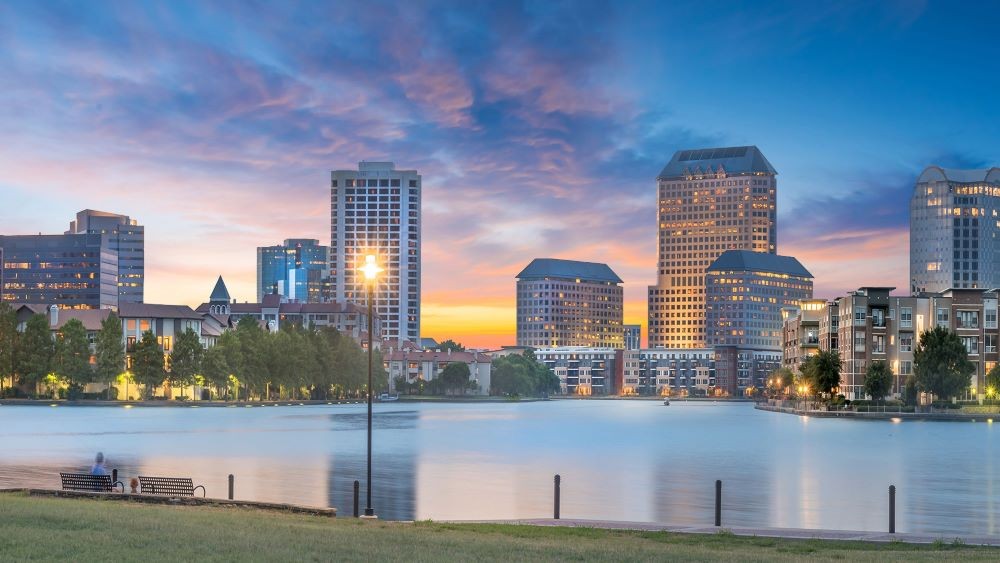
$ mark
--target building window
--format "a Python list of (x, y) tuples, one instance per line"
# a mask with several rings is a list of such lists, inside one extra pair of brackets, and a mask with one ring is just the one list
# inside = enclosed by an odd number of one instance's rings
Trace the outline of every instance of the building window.
[(873, 345), (872, 350), (873, 353), (881, 354), (885, 353), (885, 335), (873, 335), (872, 340)]
[(865, 326), (866, 315), (866, 311), (864, 307), (856, 307), (854, 315), (854, 322), (855, 326)]
[(885, 327), (885, 310), (878, 308), (873, 308), (871, 311), (872, 327)]
[(912, 352), (913, 334), (911, 333), (900, 333), (899, 338), (899, 352)]
[(865, 350), (865, 332), (856, 332), (854, 338), (854, 344), (855, 350), (860, 352)]
[(971, 329), (975, 329), (979, 328), (979, 316), (978, 311), (966, 311), (958, 311), (957, 318), (958, 324), (958, 328)]
[(937, 308), (937, 323), (939, 326), (948, 327), (949, 325), (949, 310), (944, 308)]
[(963, 336), (961, 338), (966, 351), (970, 355), (978, 355), (978, 348), (979, 340), (978, 336)]
[(908, 375), (912, 373), (912, 362), (908, 360), (901, 360), (899, 366), (899, 375)]
[(912, 308), (905, 307), (900, 309), (900, 328), (912, 328)]
[(997, 328), (997, 309), (986, 309), (984, 314), (984, 318), (985, 328)]
[(985, 352), (990, 353), (994, 353), (997, 351), (996, 346), (997, 339), (997, 335), (993, 334), (985, 334)]

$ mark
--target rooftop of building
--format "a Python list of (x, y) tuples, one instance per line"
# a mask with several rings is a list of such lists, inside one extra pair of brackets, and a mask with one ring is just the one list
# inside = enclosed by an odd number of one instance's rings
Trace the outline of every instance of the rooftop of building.
[(515, 277), (521, 280), (553, 278), (576, 279), (621, 284), (623, 281), (607, 264), (548, 258), (536, 258)]
[(202, 320), (202, 315), (196, 312), (186, 305), (173, 305), (138, 303), (120, 303), (118, 309), (118, 315), (122, 318), (153, 318)]
[(221, 275), (220, 275), (210, 296), (210, 302), (215, 303), (228, 303), (231, 299), (230, 295)]
[(743, 250), (729, 250), (722, 253), (708, 268), (707, 272), (720, 271), (755, 271), (784, 274), (812, 278), (812, 274), (794, 257)]
[(918, 178), (917, 183), (932, 181), (945, 181), (957, 183), (991, 183), (1000, 184), (1000, 168), (996, 167), (977, 169), (954, 169), (931, 165), (924, 169)]
[(713, 148), (677, 151), (669, 162), (659, 174), (658, 179), (684, 178), (688, 176), (724, 172), (728, 175), (738, 175), (757, 174), (774, 175), (778, 173), (756, 146)]
[[(285, 315), (318, 314), (334, 314), (345, 313), (366, 314), (368, 309), (354, 303), (344, 302), (309, 303), (281, 301), (282, 296), (274, 294), (264, 295), (264, 303), (229, 303), (229, 309), (232, 314), (240, 315), (245, 314), (261, 314), (264, 309), (276, 309), (278, 314)], [(210, 306), (216, 303), (214, 301), (200, 305), (194, 310), (199, 313), (210, 313)], [(379, 318), (376, 313), (375, 318)]]
[(401, 350), (391, 350), (386, 353), (385, 358), (386, 361), (408, 361), (422, 362), (426, 361), (435, 362), (491, 363), (492, 359), (489, 355), (479, 352), (466, 351), (462, 352), (454, 351), (424, 350), (412, 350), (405, 349)]

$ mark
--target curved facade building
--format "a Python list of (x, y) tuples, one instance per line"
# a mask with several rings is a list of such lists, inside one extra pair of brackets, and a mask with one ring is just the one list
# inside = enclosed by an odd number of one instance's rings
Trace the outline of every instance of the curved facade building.
[(960, 170), (929, 166), (918, 177), (910, 205), (910, 281), (912, 294), (941, 292), (951, 288), (1000, 288), (1000, 177), (1000, 168)]

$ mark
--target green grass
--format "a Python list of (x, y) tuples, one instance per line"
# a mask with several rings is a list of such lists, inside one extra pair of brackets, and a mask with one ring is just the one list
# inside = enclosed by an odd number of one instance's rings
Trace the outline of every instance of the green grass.
[(743, 537), (727, 533), (699, 535), (591, 529), (479, 524), (365, 522), (347, 518), (335, 519), (246, 509), (153, 505), (104, 500), (33, 497), (18, 493), (0, 495), (0, 560), (175, 560), (200, 561), (257, 560), (312, 561), (348, 560), (385, 561), (637, 561), (656, 560), (717, 561), (721, 560), (782, 561), (823, 560), (866, 561), (938, 561), (942, 558), (997, 561), (999, 550), (952, 543), (922, 546), (893, 542), (883, 544)]

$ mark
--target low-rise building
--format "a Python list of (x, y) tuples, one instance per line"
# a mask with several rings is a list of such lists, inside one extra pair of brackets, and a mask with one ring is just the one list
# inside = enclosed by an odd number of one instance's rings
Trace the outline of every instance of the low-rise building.
[(547, 365), (560, 380), (560, 393), (572, 395), (612, 395), (617, 393), (616, 379), (620, 379), (623, 349), (576, 346), (534, 349), (535, 360)]
[(783, 327), (783, 354), (782, 365), (794, 371), (799, 371), (803, 362), (820, 351), (831, 349), (831, 330), (822, 331), (822, 325), (829, 326), (832, 321), (829, 317), (830, 313), (834, 310), (826, 300), (818, 299), (805, 299), (800, 301), (797, 307), (787, 307), (782, 309)]
[(622, 377), (619, 395), (697, 396), (713, 394), (716, 386), (715, 354), (713, 349), (641, 349), (624, 351)]
[[(208, 314), (216, 316), (219, 323), (235, 326), (241, 318), (248, 316), (256, 319), (277, 331), (284, 323), (291, 323), (305, 327), (332, 327), (362, 344), (367, 344), (367, 330), (368, 316), (367, 307), (346, 302), (306, 303), (288, 300), (285, 296), (276, 294), (266, 294), (260, 303), (240, 303), (232, 300), (223, 280), (220, 276), (213, 290), (209, 301), (198, 306), (195, 311), (203, 315)], [(381, 340), (381, 321), (376, 313), (373, 319), (374, 340), (377, 348)]]
[[(914, 355), (921, 333), (937, 326), (948, 328), (960, 337), (975, 368), (965, 398), (982, 398), (985, 393), (985, 377), (998, 360), (998, 291), (979, 289), (951, 289), (938, 293), (909, 296), (892, 296), (892, 287), (863, 287), (858, 290), (837, 298), (816, 311), (814, 317), (818, 318), (818, 349), (837, 350), (842, 362), (839, 393), (852, 400), (865, 398), (864, 380), (868, 367), (875, 361), (887, 361), (894, 375), (892, 394), (900, 394), (908, 376), (914, 373)], [(801, 341), (805, 312), (786, 317), (785, 328), (786, 354), (784, 365), (797, 369), (806, 355)]]
[(437, 379), (448, 365), (457, 362), (465, 363), (469, 368), (471, 381), (475, 387), (473, 394), (489, 395), (492, 358), (488, 355), (478, 352), (467, 352), (405, 349), (395, 350), (387, 348), (383, 358), (384, 366), (388, 373), (390, 390), (397, 393), (396, 382), (397, 378), (404, 377), (407, 383), (414, 383), (420, 381), (428, 382)]

